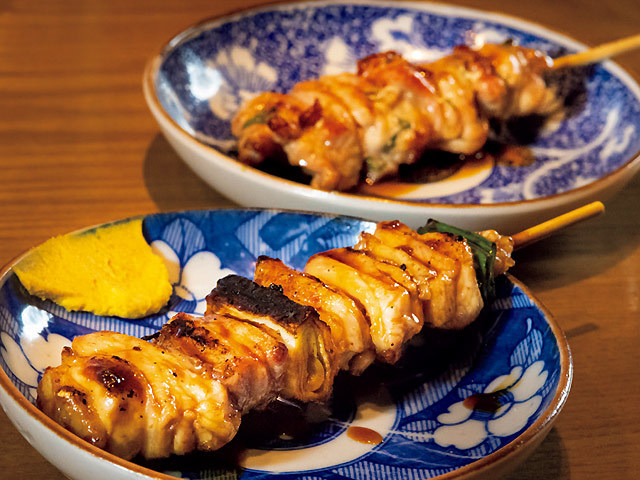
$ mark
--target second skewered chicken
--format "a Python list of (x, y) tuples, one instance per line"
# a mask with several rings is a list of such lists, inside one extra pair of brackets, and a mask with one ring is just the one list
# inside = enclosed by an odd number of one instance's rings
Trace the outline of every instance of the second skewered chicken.
[(457, 45), (452, 54), (432, 63), (420, 65), (410, 63), (394, 52), (377, 53), (359, 60), (356, 74), (346, 73), (300, 82), (287, 94), (264, 92), (243, 105), (233, 120), (232, 131), (238, 139), (238, 161), (255, 166), (271, 158), (282, 158), (311, 176), (311, 186), (327, 190), (348, 190), (357, 185), (362, 177), (370, 184), (397, 172), (400, 165), (415, 163), (428, 148), (461, 154), (472, 154), (481, 149), (488, 139), (490, 119), (503, 119), (532, 114), (547, 115), (558, 109), (559, 103), (552, 88), (546, 85), (542, 75), (552, 64), (552, 60), (536, 50), (506, 44), (502, 45), (487, 44), (477, 49)]

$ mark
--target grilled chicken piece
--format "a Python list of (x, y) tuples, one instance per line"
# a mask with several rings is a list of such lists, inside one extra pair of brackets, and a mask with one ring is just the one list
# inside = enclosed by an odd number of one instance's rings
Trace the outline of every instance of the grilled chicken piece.
[[(423, 322), (422, 309), (414, 287), (410, 290), (396, 280), (404, 273), (399, 267), (384, 263), (350, 248), (341, 248), (313, 255), (305, 265), (305, 272), (318, 278), (323, 282), (353, 299), (357, 304), (361, 305), (369, 322), (371, 338), (375, 347), (377, 357), (387, 363), (394, 363), (399, 359), (406, 341), (421, 330)], [(411, 284), (410, 279), (402, 278), (406, 284)]]
[(209, 315), (202, 319), (178, 312), (153, 338), (152, 343), (168, 352), (197, 360), (213, 371), (213, 375), (227, 387), (236, 407), (243, 413), (253, 409), (262, 408), (277, 397), (281, 389), (283, 374), (288, 365), (288, 353), (285, 345), (257, 326), (237, 318), (214, 315)]
[(236, 434), (240, 421), (240, 414), (231, 401), (223, 384), (195, 359), (182, 355), (177, 355), (143, 340), (114, 332), (97, 332), (75, 338), (70, 349), (66, 347), (62, 354), (62, 364), (58, 367), (46, 369), (38, 386), (37, 406), (47, 415), (88, 442), (126, 459), (132, 458), (139, 454), (147, 458), (167, 457), (171, 454), (183, 454), (196, 450), (216, 450), (231, 440)]
[(358, 184), (362, 163), (362, 154), (358, 129), (347, 107), (330, 88), (319, 81), (310, 81), (298, 84), (290, 94), (263, 93), (249, 102), (232, 122), (232, 132), (240, 138), (238, 148), (240, 161), (252, 165), (257, 165), (265, 159), (286, 156), (291, 164), (300, 167), (312, 177), (311, 186), (332, 190), (347, 190)]
[(324, 190), (348, 190), (355, 186), (363, 175), (368, 184), (397, 173), (400, 165), (414, 163), (428, 149), (437, 149), (460, 154), (472, 154), (481, 149), (489, 136), (489, 119), (507, 120), (512, 117), (532, 114), (549, 115), (561, 107), (553, 89), (546, 85), (542, 74), (552, 65), (551, 59), (535, 50), (511, 45), (487, 44), (477, 49), (461, 46), (455, 47), (452, 54), (434, 62), (420, 65), (412, 64), (394, 52), (377, 53), (359, 60), (356, 74), (329, 75), (296, 84), (288, 94), (264, 93), (243, 105), (232, 122), (232, 132), (238, 139), (238, 161), (256, 166), (267, 158), (285, 156), (291, 165), (298, 166), (312, 176), (311, 185)]
[[(543, 76), (553, 64), (552, 59), (537, 50), (506, 44), (486, 44), (475, 51), (467, 47), (456, 47), (457, 51), (466, 56), (470, 54), (476, 57), (476, 64), (485, 66), (484, 82), (491, 82), (483, 89), (477, 89), (482, 93), (477, 97), (485, 115), (492, 118), (507, 119), (514, 117), (532, 114), (547, 115), (557, 110), (560, 106), (560, 101), (557, 97), (553, 87), (547, 85)], [(505, 86), (498, 86), (501, 82)]]
[(358, 62), (358, 76), (366, 80), (371, 84), (368, 95), (373, 102), (375, 115), (370, 124), (362, 125), (365, 174), (367, 183), (375, 183), (383, 177), (396, 173), (399, 165), (414, 163), (439, 133), (446, 128), (444, 114), (435, 86), (431, 80), (423, 75), (416, 66), (408, 62), (394, 52), (387, 52), (368, 56)]
[(318, 80), (313, 80), (296, 84), (290, 94), (308, 105), (312, 112), (317, 111), (317, 121), (311, 126), (304, 130), (300, 137), (286, 144), (283, 148), (290, 162), (301, 167), (312, 176), (311, 186), (321, 188), (328, 184), (330, 190), (346, 190), (356, 185), (359, 181), (363, 155), (359, 138), (357, 125), (348, 107), (337, 94), (332, 91), (331, 87)]
[(504, 235), (500, 235), (496, 230), (485, 230), (478, 233), (496, 245), (496, 256), (494, 264), (494, 276), (498, 276), (504, 273), (516, 263), (511, 256), (514, 249), (514, 243), (512, 237)]
[(335, 355), (337, 367), (356, 375), (361, 373), (376, 359), (369, 331), (369, 326), (360, 308), (351, 298), (325, 284), (316, 277), (291, 269), (278, 259), (260, 256), (256, 264), (254, 282), (266, 287), (274, 285), (280, 288), (287, 297), (300, 304), (312, 307), (317, 311), (320, 319), (329, 326), (335, 347)]
[(425, 322), (435, 327), (459, 329), (465, 327), (475, 319), (483, 307), (482, 297), (477, 283), (471, 250), (464, 239), (459, 240), (452, 235), (444, 233), (428, 233), (421, 235), (397, 221), (379, 223), (373, 235), (383, 243), (390, 247), (406, 251), (414, 260), (423, 264), (425, 268), (433, 271), (435, 275), (421, 279), (427, 281), (431, 297), (426, 305)]
[(430, 280), (437, 275), (436, 270), (425, 264), (417, 260), (411, 255), (410, 251), (385, 244), (377, 237), (372, 234), (366, 232), (362, 232), (354, 248), (358, 250), (362, 250), (375, 257), (398, 266), (404, 270), (412, 278), (416, 285), (417, 293), (421, 301), (426, 302), (430, 300), (432, 296), (429, 284)]
[(311, 307), (299, 305), (286, 297), (279, 288), (269, 288), (261, 286), (252, 281), (238, 275), (230, 275), (219, 280), (216, 287), (206, 298), (207, 306), (206, 314), (212, 314), (230, 316), (252, 323), (267, 332), (285, 345), (288, 351), (289, 361), (284, 375), (281, 395), (302, 401), (324, 401), (329, 397), (337, 370), (337, 364), (334, 359), (335, 349), (330, 329), (325, 323), (320, 320), (316, 311)]

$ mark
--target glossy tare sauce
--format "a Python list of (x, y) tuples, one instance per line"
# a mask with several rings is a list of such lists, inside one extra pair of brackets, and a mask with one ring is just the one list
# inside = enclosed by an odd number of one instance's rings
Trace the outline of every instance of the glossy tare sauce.
[(373, 445), (377, 445), (382, 443), (383, 439), (382, 435), (374, 430), (366, 427), (352, 426), (347, 429), (347, 436), (352, 439), (360, 443)]
[[(354, 192), (383, 196), (396, 197), (411, 191), (419, 185), (441, 181), (446, 179), (458, 173), (463, 165), (478, 164), (484, 164), (489, 161), (495, 164), (516, 167), (531, 165), (536, 160), (532, 152), (527, 146), (501, 143), (494, 141), (488, 141), (481, 151), (468, 155), (451, 153), (438, 150), (430, 150), (424, 153), (421, 159), (412, 165), (399, 165), (399, 170), (396, 176), (371, 185), (362, 184), (354, 188)], [(309, 184), (311, 179), (300, 167), (290, 165), (283, 154), (266, 159), (259, 167), (262, 172), (304, 184)], [(472, 168), (467, 170), (471, 175), (475, 170)]]

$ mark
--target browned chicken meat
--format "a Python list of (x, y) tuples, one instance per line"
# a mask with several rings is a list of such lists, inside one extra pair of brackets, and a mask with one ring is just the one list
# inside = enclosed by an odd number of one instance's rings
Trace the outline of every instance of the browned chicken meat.
[(373, 54), (358, 61), (356, 74), (329, 75), (296, 84), (288, 94), (265, 92), (247, 102), (237, 113), (232, 123), (232, 132), (238, 139), (238, 161), (255, 166), (270, 158), (286, 158), (291, 165), (297, 166), (311, 176), (311, 186), (326, 190), (347, 190), (357, 185), (362, 177), (370, 184), (396, 173), (400, 165), (414, 163), (429, 148), (462, 154), (471, 154), (481, 149), (488, 139), (490, 119), (502, 119), (531, 114), (547, 115), (558, 109), (559, 103), (552, 88), (546, 85), (542, 75), (553, 64), (550, 59), (536, 50), (510, 45), (487, 44), (475, 50), (462, 45), (455, 47), (452, 54), (429, 64), (412, 64), (395, 52)]
[[(46, 369), (38, 388), (37, 405), (51, 418), (90, 443), (127, 459), (137, 455), (156, 458), (198, 450), (216, 450), (231, 440), (238, 430), (242, 413), (264, 407), (278, 396), (303, 401), (325, 401), (330, 396), (335, 376), (341, 369), (358, 375), (376, 359), (392, 364), (398, 360), (410, 339), (425, 326), (460, 329), (474, 321), (483, 306), (470, 247), (464, 237), (445, 233), (417, 233), (397, 221), (379, 223), (373, 233), (362, 232), (356, 245), (318, 253), (310, 258), (303, 273), (290, 268), (277, 259), (259, 257), (254, 281), (235, 275), (224, 277), (207, 297), (207, 310), (203, 318), (179, 313), (155, 334), (144, 340), (113, 332), (98, 332), (75, 338), (71, 347), (63, 350), (61, 366)], [(499, 275), (511, 266), (512, 240), (493, 231), (480, 233), (498, 245), (494, 271)]]
[(253, 409), (263, 407), (278, 396), (288, 362), (288, 350), (282, 342), (259, 327), (245, 320), (230, 316), (212, 315), (206, 317), (206, 321), (180, 312), (153, 337), (152, 343), (170, 353), (191, 358), (210, 369), (214, 376), (226, 386), (238, 409), (243, 413)]
[(302, 401), (325, 401), (330, 394), (336, 370), (333, 339), (329, 327), (319, 319), (317, 312), (312, 308), (298, 304), (282, 294), (280, 289), (263, 287), (250, 280), (239, 276), (233, 275), (221, 279), (214, 290), (207, 297), (207, 314), (224, 315), (242, 319), (260, 328), (286, 346), (289, 358), (279, 393), (284, 396)]
[(292, 269), (284, 264), (281, 260), (262, 256), (257, 260), (254, 281), (259, 284), (265, 286), (275, 285), (281, 288), (284, 294), (289, 298), (302, 305), (313, 307), (318, 313), (320, 320), (329, 326), (334, 343), (336, 364), (339, 369), (347, 370), (356, 375), (364, 371), (375, 360), (375, 354), (371, 340), (368, 321), (358, 304), (350, 297), (337, 290), (330, 287), (315, 277)]
[(240, 415), (222, 381), (208, 368), (192, 357), (169, 351), (144, 340), (114, 332), (98, 332), (75, 338), (70, 348), (64, 348), (60, 367), (46, 369), (38, 388), (37, 406), (47, 415), (88, 442), (126, 459), (139, 454), (147, 458), (167, 457), (171, 454), (183, 454), (196, 450), (215, 450), (234, 438), (240, 423)]

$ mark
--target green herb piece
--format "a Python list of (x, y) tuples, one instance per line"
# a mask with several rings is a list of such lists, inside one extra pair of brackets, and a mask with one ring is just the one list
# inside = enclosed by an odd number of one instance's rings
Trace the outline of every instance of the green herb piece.
[(364, 160), (367, 167), (367, 171), (370, 176), (376, 176), (383, 170), (385, 163), (383, 160), (378, 157), (367, 156)]
[(266, 124), (271, 114), (275, 111), (275, 107), (273, 107), (268, 109), (260, 111), (254, 116), (249, 119), (244, 123), (242, 127), (243, 129), (255, 124)]
[(383, 153), (387, 153), (394, 149), (397, 141), (397, 136), (403, 131), (410, 128), (411, 124), (407, 121), (403, 119), (399, 119), (399, 128), (389, 140), (382, 148)]
[(419, 228), (417, 232), (421, 234), (434, 232), (447, 233), (465, 238), (471, 249), (474, 261), (474, 266), (478, 283), (485, 305), (495, 297), (494, 265), (497, 252), (497, 248), (495, 243), (476, 233), (443, 223), (433, 219), (429, 219), (425, 226)]

